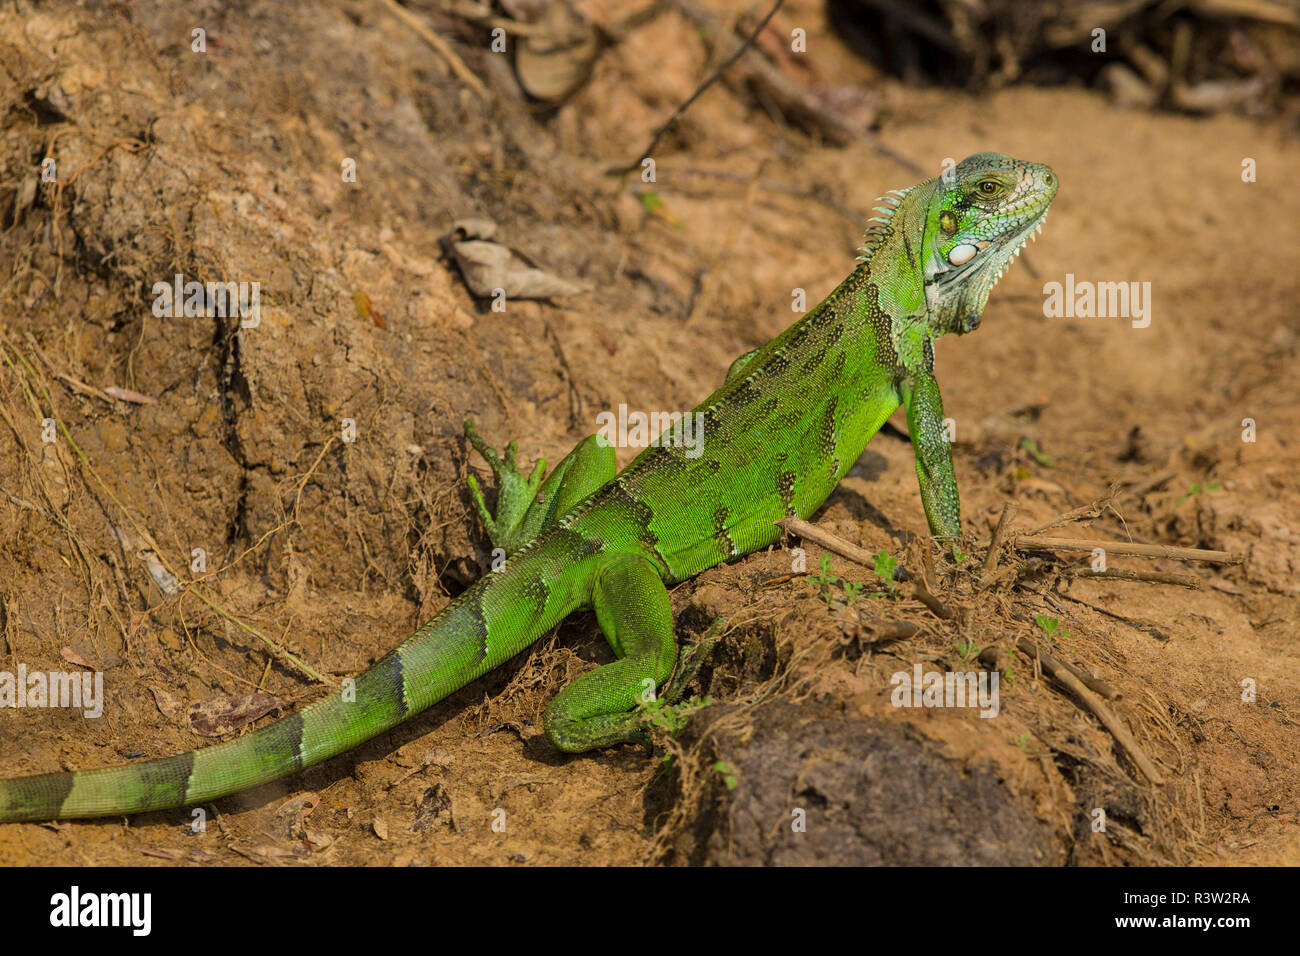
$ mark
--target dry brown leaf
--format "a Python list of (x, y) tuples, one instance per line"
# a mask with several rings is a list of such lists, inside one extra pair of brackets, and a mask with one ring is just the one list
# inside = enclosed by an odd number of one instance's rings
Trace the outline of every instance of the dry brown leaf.
[(108, 386), (103, 389), (104, 393), (112, 397), (122, 401), (138, 404), (142, 404), (157, 405), (157, 399), (129, 389), (120, 388), (115, 386)]
[(538, 30), (522, 37), (516, 47), (515, 67), (520, 84), (529, 95), (539, 100), (554, 103), (564, 100), (584, 84), (600, 51), (599, 36), (594, 26), (582, 18), (565, 3), (553, 3), (546, 9), (537, 24)]
[(101, 669), (70, 647), (64, 646), (61, 650), (61, 656), (68, 661), (74, 664), (84, 667), (93, 671)]
[(453, 252), (469, 290), (478, 297), (491, 298), (501, 289), (507, 298), (536, 299), (580, 294), (587, 291), (586, 287), (555, 276), (542, 270), (525, 265), (506, 246), (478, 239), (452, 242)]
[(249, 695), (239, 695), (215, 697), (195, 703), (190, 707), (188, 716), (191, 729), (199, 735), (213, 737), (225, 735), (241, 728), (272, 711), (279, 709), (281, 705), (277, 698), (264, 692), (256, 692)]
[(150, 688), (159, 711), (170, 720), (176, 719), (180, 712), (183, 702), (180, 697), (161, 687), (155, 686)]

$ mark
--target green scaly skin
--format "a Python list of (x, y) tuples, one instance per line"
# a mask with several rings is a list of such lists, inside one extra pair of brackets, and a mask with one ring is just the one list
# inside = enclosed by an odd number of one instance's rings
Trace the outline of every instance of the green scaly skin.
[(949, 175), (882, 197), (858, 266), (824, 301), (776, 339), (735, 361), (724, 384), (695, 409), (705, 415), (703, 455), (691, 458), (682, 447), (650, 446), (617, 476), (613, 449), (588, 436), (543, 482), (544, 462), (527, 478), (517, 470), (513, 443), (502, 462), (466, 423), (466, 435), (495, 473), (499, 491), (495, 518), (471, 477), (469, 491), (494, 543), (509, 555), (502, 570), (488, 574), (357, 679), (352, 700), (336, 693), (265, 727), (221, 745), (132, 765), (0, 780), (0, 822), (115, 815), (199, 804), (287, 775), (347, 750), (416, 714), (504, 662), (577, 610), (593, 609), (618, 659), (580, 676), (558, 694), (545, 713), (545, 731), (559, 749), (574, 752), (649, 739), (655, 692), (673, 677), (664, 699), (680, 694), (701, 654), (678, 665), (667, 587), (720, 563), (771, 545), (782, 534), (773, 522), (786, 516), (809, 517), (817, 510), (894, 409), (905, 404), (925, 514), (934, 537), (960, 535), (959, 500), (933, 365), (933, 339), (947, 332), (966, 333), (977, 327), (992, 287), (1027, 238), (1038, 229), (1058, 186), (1050, 168), (986, 152), (967, 158)]

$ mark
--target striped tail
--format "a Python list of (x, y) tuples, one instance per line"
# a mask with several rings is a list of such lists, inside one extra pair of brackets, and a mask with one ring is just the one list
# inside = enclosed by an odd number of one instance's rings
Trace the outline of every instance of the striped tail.
[[(582, 563), (564, 559), (561, 547), (547, 547), (544, 539), (510, 559), (509, 568), (481, 579), (399, 646), (358, 677), (354, 684), (250, 734), (215, 746), (140, 763), (79, 772), (55, 773), (0, 780), (0, 823), (109, 816), (195, 805), (280, 778), (343, 752), (415, 715), (523, 650), (565, 616), (585, 604)], [(521, 591), (539, 600), (520, 600)]]

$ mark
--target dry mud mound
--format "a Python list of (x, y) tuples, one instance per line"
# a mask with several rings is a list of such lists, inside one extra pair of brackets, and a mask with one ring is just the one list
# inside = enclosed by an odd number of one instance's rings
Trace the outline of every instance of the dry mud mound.
[(924, 739), (897, 724), (851, 717), (834, 703), (779, 701), (764, 709), (762, 720), (747, 729), (713, 736), (708, 760), (727, 769), (713, 776), (713, 785), (680, 808), (683, 831), (664, 835), (673, 862), (718, 865), (858, 865), (862, 866), (1043, 865), (1064, 863), (1064, 850), (1048, 828), (1007, 792), (994, 769), (987, 767), (965, 771), (927, 746)]

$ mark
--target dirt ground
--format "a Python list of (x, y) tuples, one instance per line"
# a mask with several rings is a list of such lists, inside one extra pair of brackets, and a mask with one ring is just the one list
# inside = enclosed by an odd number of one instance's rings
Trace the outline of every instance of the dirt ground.
[[(0, 826), (0, 864), (503, 864), (765, 863), (1300, 864), (1300, 611), (1300, 422), (1297, 297), (1300, 143), (1282, 120), (1122, 110), (1091, 89), (1018, 87), (979, 94), (909, 87), (882, 77), (838, 42), (819, 3), (792, 1), (775, 23), (804, 26), (819, 76), (873, 92), (889, 149), (925, 170), (919, 175), (867, 144), (824, 146), (724, 82), (707, 91), (657, 149), (656, 183), (605, 172), (631, 160), (716, 61), (700, 27), (672, 9), (635, 24), (596, 60), (591, 81), (556, 110), (528, 104), (486, 37), (413, 6), (459, 49), (487, 100), (381, 3), (213, 4), (196, 14), (149, 2), (94, 6), (19, 1), (0, 8), (0, 671), (93, 667), (106, 675), (103, 718), (62, 710), (0, 709), (0, 771), (5, 776), (109, 765), (208, 745), (188, 713), (261, 691), (264, 717), (230, 722), (226, 738), (307, 703), (378, 658), (485, 570), (491, 557), (462, 480), (485, 469), (459, 436), (468, 415), (492, 443), (557, 462), (606, 409), (688, 409), (716, 387), (731, 360), (792, 323), (791, 289), (815, 302), (849, 272), (872, 199), (982, 149), (1051, 164), (1062, 183), (1042, 236), (995, 290), (978, 332), (936, 346), (968, 536), (962, 564), (930, 550), (902, 414), (875, 439), (814, 522), (871, 552), (887, 549), (957, 614), (941, 621), (903, 585), (896, 596), (844, 604), (792, 570), (796, 540), (702, 575), (672, 592), (684, 642), (726, 618), (699, 682), (712, 701), (677, 739), (570, 758), (542, 736), (541, 713), (559, 686), (611, 655), (591, 615), (578, 615), (517, 659), (395, 730), (300, 775), (217, 802), (197, 834), (189, 810), (89, 822)], [(1070, 575), (1089, 555), (1009, 553), (979, 588), (989, 536), (1009, 500), (1017, 535), (1084, 508), (1048, 534), (1242, 552), (1244, 566), (1112, 557), (1113, 567), (1194, 574), (1199, 587)], [(493, 309), (470, 294), (440, 240), (463, 217), (493, 219), (499, 241), (585, 292)], [(967, 669), (976, 650), (1004, 673), (1000, 716), (890, 706), (893, 672)], [(154, 316), (152, 287), (175, 276), (261, 283), (261, 319)], [(1044, 284), (1065, 279), (1151, 283), (1151, 320), (1044, 317)], [(1014, 644), (1023, 637), (1114, 690), (1106, 705), (1160, 772), (1155, 785), (1092, 712)], [(885, 643), (864, 638), (880, 617), (918, 625), (913, 636)], [(881, 590), (873, 571), (834, 556), (833, 573)], [(195, 19), (206, 28), (206, 53), (191, 49)], [(46, 156), (56, 160), (55, 182), (37, 178)], [(823, 552), (804, 544), (811, 573)]]

